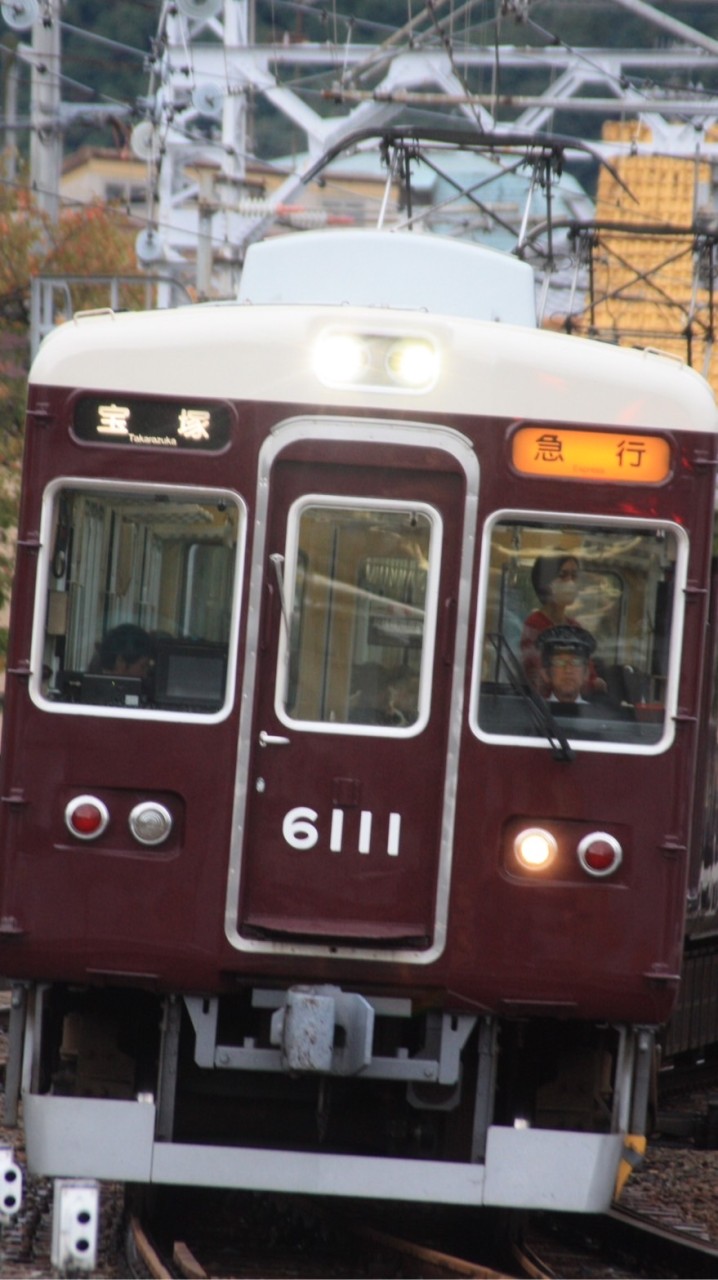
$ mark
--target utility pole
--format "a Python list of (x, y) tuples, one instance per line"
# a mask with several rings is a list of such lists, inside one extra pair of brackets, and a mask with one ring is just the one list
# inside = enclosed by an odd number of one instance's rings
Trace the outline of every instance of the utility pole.
[(60, 0), (44, 0), (41, 16), (32, 26), (31, 81), (31, 121), (30, 164), (31, 184), (39, 209), (55, 223), (59, 215), (59, 189), (62, 164), (61, 81)]
[(15, 32), (32, 31), (32, 45), (18, 44), (8, 71), (5, 103), (8, 158), (9, 170), (14, 176), (16, 161), (17, 103), (17, 82), (20, 63), (29, 64), (31, 77), (30, 140), (30, 183), (38, 208), (54, 222), (59, 217), (59, 192), (63, 147), (61, 109), (61, 56), (60, 13), (63, 0), (2, 0), (0, 7), (4, 21)]
[(17, 165), (18, 149), (17, 142), (18, 108), (19, 63), (15, 54), (8, 54), (7, 58), (8, 62), (5, 86), (5, 142), (4, 151), (5, 177), (10, 182), (14, 182), (17, 175)]

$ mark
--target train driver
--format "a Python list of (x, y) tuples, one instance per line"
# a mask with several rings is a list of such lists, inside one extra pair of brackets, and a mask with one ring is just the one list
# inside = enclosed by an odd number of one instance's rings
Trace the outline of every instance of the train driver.
[(589, 632), (577, 625), (564, 625), (544, 630), (538, 638), (546, 690), (544, 695), (554, 710), (594, 716), (602, 720), (634, 720), (635, 710), (628, 704), (617, 704), (602, 690), (586, 694), (590, 684), (590, 660), (596, 645), (595, 639)]
[(536, 639), (540, 652), (547, 700), (552, 703), (587, 704), (588, 700), (583, 695), (582, 691), (587, 681), (590, 657), (596, 646), (593, 636), (587, 631), (576, 624), (567, 624), (543, 630)]

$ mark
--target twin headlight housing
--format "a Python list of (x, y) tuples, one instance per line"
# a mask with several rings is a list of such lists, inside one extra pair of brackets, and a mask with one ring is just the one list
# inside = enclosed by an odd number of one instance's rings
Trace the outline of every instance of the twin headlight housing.
[(340, 389), (389, 390), (419, 394), (432, 389), (438, 377), (440, 361), (438, 349), (432, 340), (424, 336), (366, 333), (334, 328), (326, 331), (317, 338), (312, 351), (312, 367), (318, 379), (326, 386)]

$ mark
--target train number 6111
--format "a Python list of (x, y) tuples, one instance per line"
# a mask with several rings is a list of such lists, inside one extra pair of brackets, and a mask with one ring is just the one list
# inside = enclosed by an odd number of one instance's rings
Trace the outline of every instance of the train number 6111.
[[(285, 841), (292, 849), (309, 850), (315, 847), (320, 840), (319, 815), (314, 809), (304, 806), (299, 806), (288, 811), (283, 820), (282, 833)], [(357, 849), (360, 854), (370, 854), (372, 845), (372, 832), (375, 825), (372, 811), (360, 810)], [(344, 847), (344, 809), (334, 808), (331, 812), (329, 846), (330, 852), (341, 853)], [(390, 856), (398, 856), (400, 847), (401, 815), (391, 811), (388, 821), (385, 852)], [(374, 835), (375, 847), (379, 844), (376, 829)], [(380, 828), (384, 825), (377, 823), (375, 827)]]

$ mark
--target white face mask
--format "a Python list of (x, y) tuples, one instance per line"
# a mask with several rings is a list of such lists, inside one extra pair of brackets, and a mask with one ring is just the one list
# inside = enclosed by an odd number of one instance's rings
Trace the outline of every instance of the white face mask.
[(572, 603), (575, 599), (578, 593), (578, 586), (575, 579), (567, 579), (555, 578), (551, 584), (551, 595), (553, 600), (558, 603), (566, 605)]

